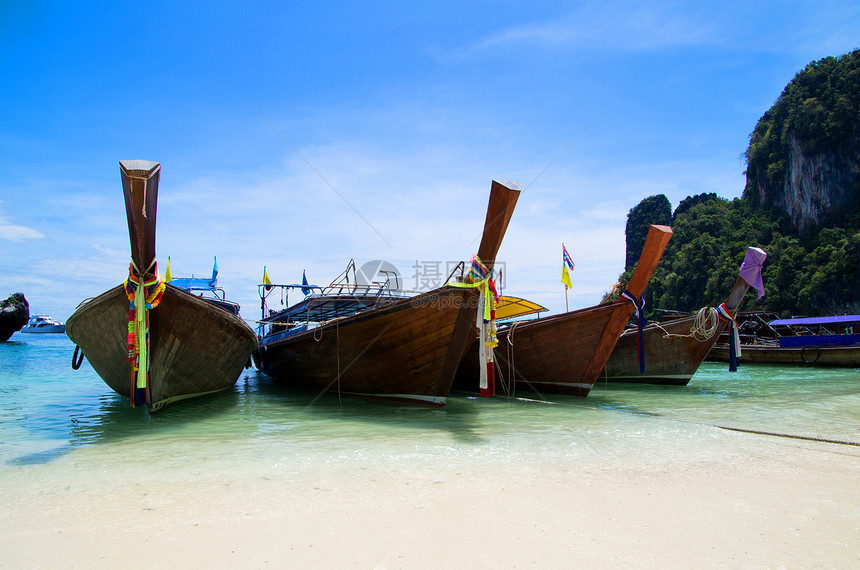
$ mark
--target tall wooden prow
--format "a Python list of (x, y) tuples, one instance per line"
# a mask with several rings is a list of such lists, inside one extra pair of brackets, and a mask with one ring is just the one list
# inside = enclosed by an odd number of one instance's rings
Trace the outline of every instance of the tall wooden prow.
[(131, 258), (137, 274), (144, 279), (155, 272), (155, 261), (157, 198), (161, 166), (158, 162), (140, 160), (122, 160), (120, 164), (121, 175), (131, 248)]
[(477, 254), (489, 270), (493, 269), (496, 259), (521, 191), (521, 184), (514, 182), (492, 180), (491, 191), (483, 233)]
[[(657, 225), (651, 225), (640, 257), (627, 288), (628, 292), (636, 299), (641, 301), (643, 294), (653, 274), (672, 235), (672, 230), (669, 226)], [(598, 345), (586, 371), (584, 376), (592, 385), (597, 378), (615, 347), (621, 334), (627, 323), (636, 311), (634, 303), (620, 299), (616, 302), (624, 304), (622, 309), (614, 311), (606, 327), (605, 332)]]
[[(521, 184), (514, 182), (493, 180), (483, 232), (477, 255), (487, 268), (492, 273), (496, 259), (521, 191)], [(458, 313), (451, 345), (443, 368), (444, 390), (446, 394), (450, 388), (459, 365), (471, 346), (475, 333), (475, 325), (476, 311), (475, 306), (470, 302), (463, 305)]]

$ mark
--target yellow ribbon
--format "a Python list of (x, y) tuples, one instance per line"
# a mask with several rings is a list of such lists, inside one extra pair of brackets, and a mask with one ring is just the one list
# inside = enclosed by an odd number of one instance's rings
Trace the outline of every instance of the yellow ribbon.
[(491, 315), (492, 305), (495, 301), (488, 285), (489, 277), (482, 280), (472, 283), (454, 282), (450, 282), (445, 285), (448, 286), (463, 288), (482, 288), (482, 292), (485, 301), (484, 306), (484, 312), (483, 319), (487, 321), (491, 320)]
[(135, 332), (138, 340), (139, 354), (139, 358), (137, 361), (139, 365), (136, 381), (136, 388), (145, 388), (148, 375), (148, 345), (147, 340), (148, 332), (146, 324), (147, 318), (145, 287), (138, 287), (135, 293)]

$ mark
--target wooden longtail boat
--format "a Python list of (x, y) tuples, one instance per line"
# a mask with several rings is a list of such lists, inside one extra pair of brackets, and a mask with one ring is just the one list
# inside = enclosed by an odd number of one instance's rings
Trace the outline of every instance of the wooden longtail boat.
[[(529, 321), (515, 321), (497, 333), (499, 343), (495, 350), (497, 388), (511, 396), (520, 388), (537, 394), (556, 393), (586, 396), (600, 375), (624, 328), (636, 309), (633, 303), (625, 298), (614, 302)], [(627, 289), (630, 295), (639, 300), (673, 232), (669, 227), (652, 225), (638, 263)], [(477, 348), (473, 347), (462, 363), (458, 376), (457, 388), (472, 391), (478, 388)]]
[[(855, 332), (860, 324), (860, 315), (845, 315), (833, 317), (815, 317), (788, 319), (780, 319), (774, 314), (756, 312), (738, 315), (741, 347), (740, 363), (834, 367), (860, 367), (860, 335)], [(730, 353), (728, 342), (721, 338), (708, 355), (707, 361), (728, 362)]]
[[(644, 373), (640, 367), (638, 334), (635, 329), (628, 328), (621, 336), (605, 367), (602, 379), (617, 382), (642, 383), (686, 386), (729, 322), (720, 317), (717, 308), (706, 307), (694, 315), (672, 318), (663, 322), (650, 324), (646, 327), (644, 337)], [(739, 275), (730, 293), (721, 308), (734, 315), (754, 279), (745, 274), (745, 269), (753, 263), (752, 257), (758, 265), (758, 276), (766, 255), (761, 249), (750, 247)]]
[[(257, 361), (259, 368), (281, 383), (324, 391), (378, 398), (385, 400), (439, 407), (445, 404), (458, 365), (475, 334), (479, 290), (475, 289), (446, 286), (408, 298), (391, 298), (369, 303), (367, 292), (325, 290), (304, 300), (302, 309), (310, 316), (316, 307), (344, 307), (359, 312), (326, 320), (297, 324), (293, 320), (297, 312), (289, 308), (264, 318)], [(490, 272), (520, 193), (519, 183), (493, 181), (483, 233), (477, 255)]]
[[(131, 246), (130, 280), (82, 304), (66, 322), (66, 333), (80, 350), (107, 385), (121, 395), (132, 397), (132, 406), (145, 405), (153, 412), (174, 401), (224, 390), (234, 385), (257, 345), (257, 339), (252, 329), (236, 315), (182, 289), (162, 282), (155, 260), (156, 212), (160, 164), (148, 161), (120, 161), (120, 167)], [(129, 337), (130, 320), (134, 331), (133, 339)], [(163, 292), (158, 303), (158, 291), (163, 286)], [(149, 342), (145, 343), (147, 322)]]

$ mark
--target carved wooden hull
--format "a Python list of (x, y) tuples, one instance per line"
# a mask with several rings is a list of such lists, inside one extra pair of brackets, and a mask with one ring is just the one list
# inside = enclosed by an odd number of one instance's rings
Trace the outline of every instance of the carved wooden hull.
[[(715, 330), (708, 338), (695, 338), (691, 335), (696, 317), (691, 315), (646, 327), (644, 340), (645, 362), (645, 372), (641, 374), (638, 358), (638, 335), (636, 330), (628, 330), (624, 332), (606, 364), (604, 376), (608, 381), (670, 385), (686, 385), (698, 369), (726, 327), (726, 323), (720, 319)], [(750, 285), (739, 276), (724, 304), (733, 313), (735, 313)]]
[[(538, 396), (544, 393), (555, 393), (586, 396), (599, 377), (623, 330), (636, 309), (630, 301), (624, 300), (539, 319), (520, 322), (498, 332), (499, 345), (495, 350), (497, 392), (514, 393), (528, 392)], [(627, 289), (640, 298), (671, 236), (671, 229), (663, 226), (652, 226), (638, 265)], [(477, 390), (478, 382), (477, 348), (476, 344), (465, 358), (458, 376), (457, 387), (471, 391)]]
[(345, 394), (369, 396), (388, 400), (437, 406), (443, 406), (450, 391), (453, 375), (467, 344), (474, 334), (478, 292), (472, 289), (447, 288), (437, 290), (412, 298), (399, 300), (383, 308), (371, 310), (349, 318), (336, 320), (319, 327), (261, 345), (259, 363), (263, 371), (282, 381), (293, 385)]
[(604, 376), (608, 381), (686, 386), (695, 373), (724, 328), (726, 323), (720, 323), (711, 338), (701, 341), (689, 336), (696, 316), (689, 316), (662, 323), (658, 326), (650, 325), (645, 329), (645, 338), (644, 343), (646, 368), (645, 373), (640, 373), (638, 357), (638, 336), (636, 330), (628, 330), (623, 333), (606, 364)]
[[(174, 401), (228, 389), (234, 385), (257, 346), (257, 338), (251, 328), (240, 318), (200, 298), (168, 284), (160, 305), (150, 312), (150, 349), (149, 406), (152, 412)], [(131, 363), (127, 362), (126, 343), (129, 301), (122, 286), (117, 286), (81, 306), (66, 322), (66, 334), (81, 350), (93, 368), (111, 389), (124, 396), (131, 395)]]
[[(741, 345), (742, 353), (740, 359), (741, 364), (766, 364), (807, 366), (860, 367), (860, 346), (823, 346), (789, 347), (750, 345)], [(729, 356), (728, 345), (718, 344), (713, 346), (707, 357), (707, 361), (722, 362), (729, 362)]]
[[(542, 319), (520, 323), (499, 333), (499, 344), (495, 352), (497, 371), (497, 385), (504, 379), (512, 382), (512, 392), (517, 394), (530, 393), (535, 397), (545, 393), (586, 396), (597, 379), (615, 343), (634, 310), (631, 303), (624, 301), (569, 312)], [(464, 365), (471, 367), (473, 362), (477, 362), (477, 347), (474, 355), (470, 352), (464, 360)]]

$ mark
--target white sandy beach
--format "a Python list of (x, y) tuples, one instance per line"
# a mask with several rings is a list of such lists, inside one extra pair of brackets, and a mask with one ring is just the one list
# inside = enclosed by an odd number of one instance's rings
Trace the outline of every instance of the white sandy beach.
[(147, 457), (123, 467), (90, 463), (86, 451), (76, 452), (61, 469), (38, 465), (19, 467), (33, 473), (9, 486), (10, 473), (4, 473), (0, 525), (0, 566), (12, 568), (191, 568), (274, 567), (309, 568), (583, 568), (797, 567), (860, 568), (860, 448), (738, 434), (727, 436), (745, 451), (722, 460), (701, 459), (692, 448), (679, 459), (618, 467), (572, 461), (524, 462), (486, 469), (426, 462), (410, 472), (379, 466), (340, 465), (329, 469), (278, 470), (277, 465), (232, 469), (220, 476), (216, 465), (185, 464), (176, 458), (164, 469), (146, 469)]

